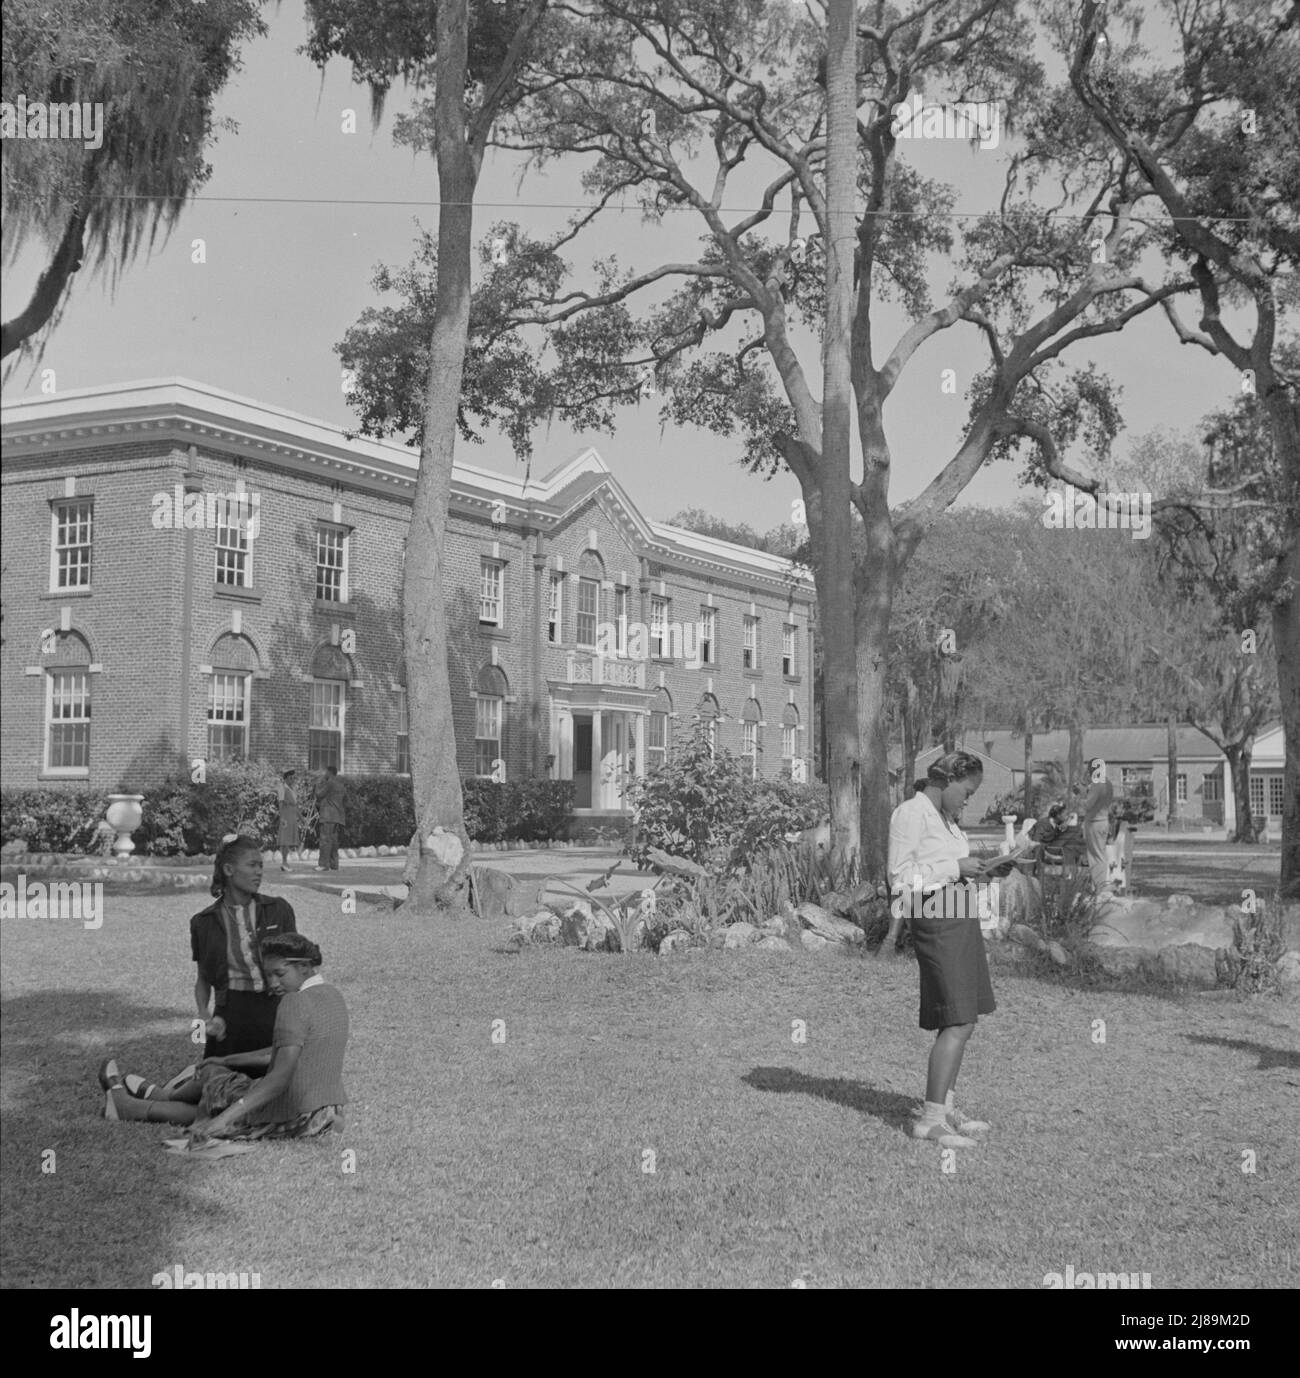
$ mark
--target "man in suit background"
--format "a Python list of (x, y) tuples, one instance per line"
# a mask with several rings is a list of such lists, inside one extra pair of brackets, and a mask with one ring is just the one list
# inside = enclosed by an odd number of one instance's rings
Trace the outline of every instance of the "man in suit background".
[(338, 870), (338, 846), (339, 830), (346, 824), (345, 807), (345, 792), (343, 783), (338, 777), (337, 768), (332, 765), (327, 767), (324, 776), (317, 782), (315, 793), (319, 808), (320, 848), (319, 863), (315, 869), (319, 871)]

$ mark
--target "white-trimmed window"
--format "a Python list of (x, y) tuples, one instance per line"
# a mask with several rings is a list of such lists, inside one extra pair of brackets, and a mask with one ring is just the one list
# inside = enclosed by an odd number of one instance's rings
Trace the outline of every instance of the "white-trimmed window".
[(547, 639), (549, 643), (558, 644), (562, 642), (563, 593), (565, 578), (564, 573), (552, 573), (549, 580), (549, 599), (548, 606)]
[(787, 771), (792, 771), (792, 765), (797, 752), (797, 724), (790, 722), (784, 722), (781, 729), (782, 753), (782, 768)]
[(716, 608), (706, 606), (700, 608), (699, 635), (699, 653), (702, 664), (712, 665), (717, 663), (717, 623)]
[(741, 757), (748, 762), (748, 773), (751, 779), (757, 779), (759, 774), (759, 755), (761, 748), (761, 708), (756, 700), (748, 699), (742, 711), (742, 742)]
[(1265, 797), (1263, 776), (1252, 773), (1249, 778), (1248, 785), (1248, 792), (1249, 806), (1252, 816), (1257, 819), (1264, 816), (1264, 805)]
[(320, 601), (342, 604), (348, 603), (348, 572), (349, 536), (345, 528), (330, 526), (318, 526), (316, 532), (316, 598)]
[(759, 725), (756, 721), (743, 721), (742, 726), (742, 756), (748, 759), (748, 771), (751, 778), (757, 778), (758, 771)]
[(216, 671), (209, 676), (207, 723), (207, 760), (216, 762), (246, 759), (248, 750), (249, 696), (250, 677), (247, 673)]
[(1175, 778), (1175, 797), (1177, 802), (1184, 803), (1187, 801), (1188, 779), (1187, 774), (1179, 772)]
[(321, 771), (332, 765), (338, 770), (342, 771), (346, 710), (346, 683), (340, 680), (313, 679), (311, 683), (311, 701), (309, 725), (309, 769), (314, 772)]
[(93, 500), (87, 498), (52, 504), (52, 534), (50, 591), (91, 587), (93, 536)]
[(784, 624), (782, 631), (782, 672), (785, 677), (792, 678), (798, 675), (797, 644), (797, 626), (793, 624)]
[(1202, 793), (1203, 801), (1209, 803), (1222, 802), (1221, 779), (1219, 775), (1212, 774), (1204, 776), (1202, 784)]
[(669, 653), (668, 639), (668, 626), (670, 614), (670, 600), (663, 597), (651, 597), (650, 642), (650, 653), (653, 658), (665, 658)]
[(496, 761), (501, 758), (502, 697), (481, 694), (475, 700), (475, 772), (476, 776), (492, 778)]
[(481, 558), (480, 605), (479, 624), (499, 627), (503, 627), (503, 564), (497, 560)]
[(719, 705), (715, 697), (706, 693), (701, 700), (698, 713), (703, 723), (705, 741), (711, 756), (716, 753), (717, 743), (717, 731), (718, 721), (721, 715)]
[(668, 731), (669, 715), (665, 712), (655, 711), (650, 714), (649, 718), (646, 747), (646, 757), (647, 771), (653, 771), (665, 765), (668, 759)]
[(215, 583), (223, 586), (252, 587), (252, 517), (248, 502), (237, 497), (218, 497), (215, 502), (216, 527), (215, 532)]
[(578, 646), (593, 649), (596, 645), (599, 603), (599, 580), (582, 578), (578, 581), (575, 641)]
[(1284, 780), (1281, 774), (1269, 776), (1268, 783), (1268, 815), (1273, 816), (1280, 816), (1283, 812), (1283, 786)]
[(626, 656), (628, 651), (628, 636), (630, 589), (625, 586), (616, 586), (614, 592), (614, 614), (616, 646), (616, 655)]
[(47, 675), (45, 774), (88, 775), (89, 760), (91, 704), (90, 678), (87, 668), (50, 670)]
[(754, 671), (759, 669), (759, 626), (760, 620), (757, 616), (745, 615), (743, 626), (742, 669)]
[(409, 707), (408, 692), (405, 687), (398, 688), (396, 745), (396, 774), (407, 775), (411, 774), (409, 742)]

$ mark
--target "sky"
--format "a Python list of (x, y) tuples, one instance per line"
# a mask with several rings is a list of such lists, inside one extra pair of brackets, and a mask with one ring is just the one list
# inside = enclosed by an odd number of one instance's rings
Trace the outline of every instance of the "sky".
[[(290, 0), (264, 10), (269, 33), (245, 46), (243, 68), (224, 88), (216, 113), (239, 124), (209, 148), (214, 175), (184, 211), (167, 242), (123, 270), (114, 293), (104, 280), (82, 275), (35, 378), (28, 364), (11, 371), (2, 391), (6, 400), (39, 392), (48, 369), (58, 391), (177, 375), (347, 428), (357, 421), (345, 402), (336, 345), (366, 307), (381, 304), (370, 283), (377, 264), (403, 266), (411, 259), (418, 222), (435, 229), (437, 184), (434, 159), (393, 142), (393, 122), (411, 103), (395, 88), (378, 129), (371, 130), (368, 92), (352, 83), (348, 64), (335, 59), (322, 75), (297, 49), (308, 36), (302, 5)], [(765, 530), (789, 519), (799, 485), (787, 472), (767, 482), (739, 468), (740, 444), (697, 428), (663, 427), (655, 398), (619, 412), (615, 434), (577, 434), (560, 422), (534, 438), (533, 473), (542, 475), (593, 444), (646, 517), (663, 521), (688, 505)], [(1157, 310), (1091, 350), (1072, 350), (1066, 358), (1081, 365), (1092, 358), (1118, 382), (1127, 429), (1118, 448), (1151, 429), (1191, 430), (1206, 412), (1230, 404), (1240, 384), (1228, 364), (1179, 343)], [(900, 504), (919, 494), (956, 450), (968, 412), (964, 389), (986, 358), (976, 329), (959, 325), (928, 344), (908, 365), (886, 408), (886, 423), (894, 459), (890, 499)], [(485, 237), (493, 220), (518, 219), (533, 235), (557, 230), (584, 199), (576, 166), (521, 180), (515, 156), (489, 153), (477, 197), (475, 233)], [(900, 140), (901, 156), (956, 188), (958, 213), (979, 213), (995, 205), (1002, 191), (1009, 140), (975, 150), (964, 140)], [(679, 256), (694, 258), (703, 225), (692, 211), (670, 216), (656, 227), (631, 210), (610, 219), (594, 247), (641, 268)], [(1023, 496), (1013, 463), (985, 467), (958, 503), (1000, 507)], [(4, 273), (6, 317), (21, 308), (46, 260), (33, 246)], [(523, 470), (505, 437), (491, 435), (482, 447), (458, 442), (457, 459), (517, 475)], [(908, 324), (899, 312), (884, 309), (877, 338), (892, 342)], [(752, 184), (728, 196), (727, 207), (739, 212), (751, 207)], [(803, 357), (820, 392), (816, 344), (805, 338)], [(942, 393), (939, 379), (948, 367), (957, 371), (957, 395)], [(931, 281), (939, 294), (953, 275), (940, 263)], [(206, 262), (193, 263), (191, 244), (205, 242)], [(356, 114), (357, 133), (342, 132), (348, 109)]]

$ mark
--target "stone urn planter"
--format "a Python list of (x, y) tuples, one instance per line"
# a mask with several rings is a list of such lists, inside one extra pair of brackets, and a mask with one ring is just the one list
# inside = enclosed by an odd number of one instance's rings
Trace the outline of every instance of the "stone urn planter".
[(118, 834), (111, 847), (118, 861), (126, 861), (135, 848), (130, 834), (141, 825), (142, 818), (142, 807), (144, 796), (139, 794), (110, 794), (106, 818), (108, 823)]

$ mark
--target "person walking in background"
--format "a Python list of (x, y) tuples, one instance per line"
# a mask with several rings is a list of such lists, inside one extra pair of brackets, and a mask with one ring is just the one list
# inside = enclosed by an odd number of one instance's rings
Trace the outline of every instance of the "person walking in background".
[(1114, 789), (1104, 772), (1104, 762), (1099, 758), (1092, 758), (1087, 763), (1088, 776), (1091, 783), (1080, 811), (1080, 820), (1083, 832), (1093, 890), (1098, 900), (1103, 901), (1111, 897), (1107, 851), (1107, 844), (1110, 828), (1109, 811), (1114, 799)]
[(316, 871), (339, 870), (338, 845), (339, 831), (345, 824), (345, 791), (335, 766), (331, 765), (326, 768), (325, 774), (317, 783), (315, 792), (318, 803), (320, 832), (320, 854)]
[(299, 809), (295, 789), (295, 770), (285, 771), (277, 787), (279, 805), (278, 846), (282, 856), (281, 869), (288, 872), (289, 852), (299, 850)]

